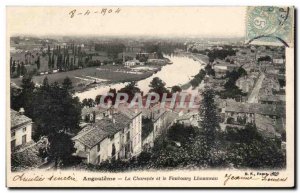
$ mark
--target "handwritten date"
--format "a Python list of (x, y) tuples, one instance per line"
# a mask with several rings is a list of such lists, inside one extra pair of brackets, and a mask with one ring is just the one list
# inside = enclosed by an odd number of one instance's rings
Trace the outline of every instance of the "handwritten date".
[(111, 14), (119, 14), (121, 12), (121, 8), (103, 8), (99, 10), (92, 10), (88, 9), (81, 11), (80, 11), (76, 9), (71, 10), (68, 14), (70, 18), (74, 18), (76, 16), (84, 16), (97, 15), (101, 15), (103, 16)]

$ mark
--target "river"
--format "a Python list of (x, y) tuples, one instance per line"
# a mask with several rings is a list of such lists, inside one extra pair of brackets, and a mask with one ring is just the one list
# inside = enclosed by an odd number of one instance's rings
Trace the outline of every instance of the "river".
[[(138, 81), (137, 85), (145, 94), (150, 90), (149, 85), (151, 81), (154, 77), (158, 77), (166, 83), (166, 87), (171, 87), (175, 85), (180, 86), (190, 81), (193, 77), (193, 76), (197, 74), (203, 66), (204, 62), (199, 60), (197, 61), (187, 56), (170, 55), (170, 56), (165, 55), (164, 57), (171, 59), (172, 64), (167, 65), (163, 66), (161, 70), (155, 74), (143, 80)], [(107, 94), (110, 88), (114, 88), (118, 90), (124, 87), (128, 83), (118, 83), (116, 84), (99, 86), (82, 92), (78, 92), (74, 95), (78, 96), (81, 101), (85, 98), (90, 98), (94, 99), (98, 95), (102, 95)]]

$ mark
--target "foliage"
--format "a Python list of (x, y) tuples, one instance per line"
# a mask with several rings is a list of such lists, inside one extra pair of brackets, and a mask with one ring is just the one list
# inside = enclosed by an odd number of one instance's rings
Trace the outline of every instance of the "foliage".
[(93, 99), (90, 98), (86, 99), (87, 98), (83, 99), (82, 103), (82, 107), (86, 107), (84, 106), (89, 107), (94, 107), (96, 103), (95, 102)]
[(152, 132), (154, 127), (151, 118), (142, 118), (142, 140), (143, 140)]
[(166, 85), (160, 78), (156, 77), (155, 78), (154, 77), (152, 81), (151, 81), (149, 86), (150, 88), (149, 92), (153, 92), (159, 94), (160, 97), (162, 97), (163, 93), (169, 93), (168, 89), (164, 86)]
[(203, 92), (202, 94), (203, 98), (200, 107), (200, 115), (201, 117), (200, 126), (204, 134), (209, 145), (213, 144), (215, 140), (217, 132), (220, 128), (219, 123), (219, 117), (217, 113), (217, 109), (214, 100), (215, 95), (214, 91), (210, 88), (206, 88)]
[(32, 76), (28, 75), (27, 75), (22, 78), (21, 91), (21, 92), (16, 94), (16, 93), (11, 95), (11, 107), (17, 111), (19, 111), (20, 108), (24, 108), (25, 111), (25, 115), (29, 116), (27, 117), (32, 117), (33, 115), (33, 111), (32, 104), (34, 100), (34, 94), (35, 86), (32, 80)]
[(71, 136), (63, 132), (58, 132), (60, 133), (56, 133), (50, 137), (49, 138), (50, 145), (49, 152), (48, 151), (49, 155), (50, 160), (51, 160), (55, 161), (55, 165), (56, 167), (60, 165), (61, 164), (67, 164), (72, 156), (76, 149), (74, 147), (74, 143), (71, 138)]
[(230, 47), (229, 48), (219, 49), (214, 49), (209, 51), (207, 55), (208, 56), (210, 61), (214, 61), (216, 59), (224, 60), (227, 56), (232, 56), (236, 54), (236, 51), (234, 50)]
[(205, 71), (207, 75), (211, 76), (215, 76), (215, 71), (210, 64), (207, 64), (205, 67)]
[(49, 84), (47, 78), (45, 78), (42, 86), (35, 92), (34, 97), (34, 101), (32, 107), (34, 110), (33, 119), (37, 126), (36, 137), (43, 135), (50, 136), (62, 131), (69, 132), (74, 134), (78, 132), (79, 128), (79, 124), (81, 113), (81, 105), (78, 98), (73, 96), (72, 83), (66, 78), (61, 86), (56, 82)]
[(281, 149), (276, 140), (268, 138), (263, 137), (257, 130), (256, 126), (252, 124), (247, 124), (244, 129), (233, 127), (227, 127), (226, 129), (225, 136), (226, 140), (230, 141), (230, 144), (228, 148), (228, 159), (235, 167), (240, 168), (281, 168), (285, 167), (285, 158), (284, 154)]
[(95, 44), (95, 50), (98, 51), (107, 52), (108, 56), (112, 58), (117, 58), (118, 54), (123, 52), (124, 48), (125, 50), (125, 45), (124, 45), (121, 43), (115, 43), (109, 42), (111, 43), (99, 43)]
[(175, 87), (174, 85), (171, 89), (171, 93), (181, 92), (182, 90), (180, 86), (175, 85)]
[(257, 59), (258, 62), (264, 61), (268, 61), (268, 62), (272, 61), (272, 58), (270, 56), (266, 55), (267, 56), (262, 56)]
[(134, 97), (136, 93), (141, 93), (141, 90), (136, 86), (136, 82), (131, 82), (129, 83), (125, 86), (126, 87), (120, 89), (119, 91), (118, 89), (118, 93), (126, 93), (128, 96), (128, 101), (126, 102), (131, 102), (131, 101)]
[(255, 125), (250, 124), (246, 124), (245, 128), (243, 129), (236, 127), (227, 126), (225, 130), (225, 134), (224, 135), (225, 139), (232, 142), (241, 143), (252, 143), (250, 142), (256, 139), (257, 140), (262, 140), (262, 139), (261, 135), (257, 132), (257, 129)]
[(184, 146), (190, 143), (194, 137), (195, 137), (197, 128), (196, 128), (192, 126), (185, 126), (182, 124), (176, 123), (178, 124), (174, 124), (168, 131), (168, 139), (172, 140), (173, 141), (180, 142), (181, 145)]
[(236, 70), (234, 70), (230, 72), (228, 70), (226, 73), (226, 78), (228, 78), (228, 79), (224, 85), (225, 90), (217, 94), (221, 96), (220, 97), (224, 99), (225, 98), (239, 98), (242, 96), (246, 96), (247, 94), (242, 92), (236, 85), (236, 81), (241, 77), (247, 75), (247, 73), (244, 68), (240, 67)]
[(162, 59), (164, 58), (163, 55), (161, 48), (161, 45), (154, 43), (148, 43), (144, 45), (144, 50), (145, 48), (146, 52), (152, 53), (156, 52), (158, 57), (158, 59)]
[(202, 68), (196, 76), (195, 74), (195, 76), (190, 82), (193, 87), (194, 88), (198, 86), (202, 81), (204, 78), (206, 74), (206, 70), (205, 72)]

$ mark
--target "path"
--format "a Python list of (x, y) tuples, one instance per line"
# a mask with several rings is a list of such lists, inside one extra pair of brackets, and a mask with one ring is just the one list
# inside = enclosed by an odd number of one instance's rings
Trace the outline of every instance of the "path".
[(258, 103), (258, 97), (259, 91), (262, 85), (263, 81), (265, 77), (265, 74), (263, 73), (261, 73), (251, 93), (248, 99), (248, 103)]

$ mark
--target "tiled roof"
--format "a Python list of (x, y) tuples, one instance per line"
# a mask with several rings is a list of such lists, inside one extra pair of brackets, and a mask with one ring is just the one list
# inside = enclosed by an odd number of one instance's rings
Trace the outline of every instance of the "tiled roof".
[(263, 95), (259, 97), (259, 100), (264, 101), (271, 101), (269, 102), (273, 101), (271, 102), (283, 101), (285, 97), (284, 97), (277, 95)]
[(130, 119), (132, 119), (136, 117), (137, 115), (141, 113), (141, 111), (134, 112), (136, 111), (126, 108), (122, 108), (119, 110), (120, 112), (121, 113)]
[(11, 110), (11, 129), (14, 129), (18, 127), (19, 126), (21, 126), (32, 122), (32, 119), (31, 119), (24, 115), (22, 115), (18, 112), (12, 109)]
[(245, 103), (235, 102), (231, 102), (226, 104), (228, 105), (225, 107), (225, 111), (228, 112), (247, 113), (255, 113), (264, 115), (268, 115), (273, 116), (273, 115), (281, 117), (285, 117), (285, 105), (264, 104), (254, 103)]
[(199, 114), (196, 112), (190, 112), (186, 113), (176, 119), (180, 121), (181, 120), (189, 120), (191, 117), (196, 116)]
[(270, 118), (257, 114), (255, 114), (255, 123), (257, 128), (259, 132), (268, 137), (271, 137), (280, 136), (280, 134), (276, 132), (275, 127), (274, 121)]
[[(118, 113), (113, 115), (113, 119), (108, 118), (96, 121), (96, 122), (91, 125), (87, 126), (85, 129), (85, 131), (81, 132), (73, 138), (73, 140), (77, 140), (83, 144), (91, 148), (93, 147), (106, 138), (110, 136), (115, 134), (126, 127), (130, 124), (131, 120), (129, 119), (124, 115), (120, 113)], [(114, 119), (115, 121), (112, 120)]]
[(92, 113), (95, 112), (96, 114), (107, 111), (109, 109), (102, 109), (98, 107), (85, 107), (83, 108), (82, 109), (82, 113), (81, 111), (82, 116), (84, 116)]
[(155, 122), (167, 112), (165, 110), (161, 110), (156, 113), (153, 113), (153, 121)]

